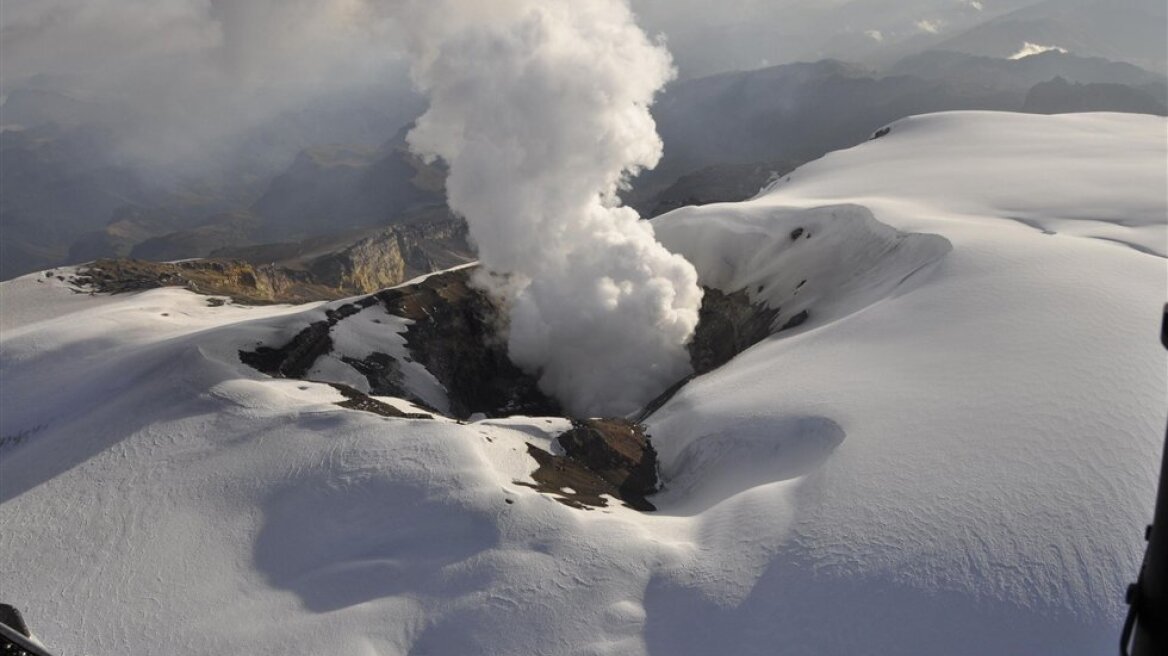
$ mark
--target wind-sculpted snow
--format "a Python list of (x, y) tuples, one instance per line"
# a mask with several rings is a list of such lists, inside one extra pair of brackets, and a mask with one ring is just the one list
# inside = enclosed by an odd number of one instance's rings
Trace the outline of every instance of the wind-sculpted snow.
[[(1121, 623), (1123, 588), (1137, 571), (1165, 421), (1165, 356), (1156, 339), (1164, 281), (1164, 118), (1110, 115), (1040, 117), (964, 113), (909, 118), (878, 139), (809, 164), (751, 202), (681, 210), (654, 221), (662, 240), (692, 258), (705, 284), (781, 307), (775, 334), (710, 372), (692, 379), (647, 420), (665, 487), (645, 514), (618, 505), (581, 511), (533, 489), (528, 443), (551, 454), (567, 420), (524, 416), (474, 421), (392, 418), (336, 405), (346, 398), (329, 384), (269, 377), (239, 362), (238, 352), (287, 341), (341, 305), (247, 308), (172, 289), (109, 297), (75, 294), (56, 277), (32, 276), (1, 283), (0, 383), (0, 573), (5, 601), (17, 604), (47, 645), (64, 654), (670, 654), (1098, 654), (1112, 649)], [(371, 306), (333, 327), (334, 348), (357, 359), (373, 348), (405, 359), (405, 322)], [(414, 369), (409, 384), (439, 404), (437, 381)], [(310, 375), (359, 377), (324, 356)], [(410, 410), (403, 399), (377, 399)]]
[[(702, 283), (728, 292), (746, 290), (753, 301), (777, 310), (776, 329), (801, 314), (814, 318), (811, 325), (821, 325), (863, 308), (895, 291), (904, 291), (908, 279), (949, 252), (952, 245), (943, 237), (931, 234), (905, 234), (877, 221), (865, 207), (850, 205), (831, 206), (806, 210), (779, 207), (762, 213), (747, 205), (730, 204), (712, 208), (684, 207), (658, 222), (658, 236), (668, 249), (683, 255), (696, 266)], [(717, 216), (717, 221), (709, 221), (711, 213)]]

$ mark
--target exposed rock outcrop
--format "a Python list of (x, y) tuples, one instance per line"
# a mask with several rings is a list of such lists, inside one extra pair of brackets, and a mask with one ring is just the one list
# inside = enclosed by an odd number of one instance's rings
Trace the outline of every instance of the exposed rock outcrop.
[(470, 285), (470, 269), (461, 269), (431, 276), (416, 285), (386, 290), (374, 295), (389, 313), (413, 320), (405, 334), (407, 347), (413, 359), (423, 365), (446, 389), (451, 414), (461, 419), (477, 413), (493, 416), (525, 415), (552, 416), (564, 414), (559, 404), (539, 390), (536, 377), (521, 370), (510, 361), (505, 343), (500, 336), (500, 314), (490, 298), (482, 291)]
[(741, 290), (728, 294), (712, 288), (704, 288), (704, 295), (699, 314), (698, 328), (689, 346), (689, 351), (695, 375), (700, 375), (718, 368), (743, 351), (772, 334), (774, 322), (780, 311), (752, 303), (746, 291)]
[(573, 507), (606, 506), (605, 495), (619, 499), (632, 508), (644, 511), (656, 510), (646, 497), (658, 490), (657, 454), (642, 426), (626, 419), (608, 418), (573, 422), (573, 427), (556, 438), (565, 455), (552, 455), (529, 443), (528, 452), (540, 466), (532, 475), (535, 484), (517, 483), (551, 494), (561, 502)]
[(305, 269), (316, 282), (341, 289), (367, 293), (392, 286), (419, 275), (469, 262), (474, 258), (467, 242), (466, 225), (451, 217), (446, 220), (385, 228), (336, 252), (323, 255), (306, 263)]
[[(319, 357), (334, 350), (330, 332), (337, 323), (362, 310), (380, 304), (388, 313), (412, 320), (405, 333), (406, 345), (411, 359), (421, 364), (446, 390), (450, 416), (464, 420), (477, 412), (492, 417), (518, 415), (554, 416), (564, 413), (559, 404), (539, 390), (536, 378), (512, 364), (499, 334), (499, 313), (486, 294), (470, 285), (470, 268), (439, 273), (408, 287), (389, 289), (328, 310), (325, 319), (308, 325), (288, 343), (278, 347), (263, 346), (239, 353), (242, 362), (270, 375), (289, 378), (303, 378)], [(403, 384), (395, 358), (383, 353), (375, 353), (359, 360), (340, 354), (341, 359), (367, 378), (373, 395), (394, 396), (425, 405)]]
[(169, 263), (160, 263), (129, 259), (102, 259), (81, 267), (71, 282), (80, 289), (96, 293), (126, 293), (162, 287), (182, 287), (198, 293), (216, 296), (228, 296), (240, 303), (259, 304), (279, 302), (302, 302), (326, 297), (339, 292), (312, 283), (307, 277), (272, 268), (256, 267), (238, 260), (198, 260)]
[(694, 377), (714, 370), (730, 361), (734, 356), (766, 338), (775, 332), (773, 325), (779, 313), (780, 308), (770, 308), (763, 304), (752, 302), (746, 290), (740, 290), (728, 294), (716, 289), (703, 287), (704, 294), (699, 314), (699, 324), (688, 347), (694, 373), (672, 385), (647, 405), (637, 416), (638, 421), (642, 421), (659, 409)]
[(432, 415), (421, 413), (407, 413), (381, 401), (375, 399), (347, 385), (331, 383), (332, 387), (344, 396), (346, 400), (336, 403), (339, 407), (367, 412), (390, 418), (425, 419), (433, 419)]
[(387, 227), (339, 244), (334, 239), (218, 250), (211, 259), (165, 263), (120, 259), (102, 259), (83, 267), (74, 282), (100, 293), (118, 293), (167, 286), (180, 286), (199, 293), (228, 296), (241, 303), (303, 302), (341, 298), (379, 290), (432, 271), (468, 262), (474, 257), (467, 243), (465, 223), (452, 218), (431, 223)]

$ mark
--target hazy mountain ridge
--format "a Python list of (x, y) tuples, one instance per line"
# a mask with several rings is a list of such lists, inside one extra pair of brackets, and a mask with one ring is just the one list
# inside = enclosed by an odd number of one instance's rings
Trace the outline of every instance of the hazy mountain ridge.
[[(1036, 84), (1060, 76), (1080, 82), (1124, 81), (1115, 87), (1115, 100), (1102, 94), (1093, 105), (1095, 111), (1145, 111), (1164, 114), (1162, 77), (1131, 65), (1050, 52), (1014, 61), (943, 51), (929, 51), (912, 56), (883, 72), (837, 61), (793, 64), (682, 81), (669, 86), (653, 109), (665, 146), (665, 155), (656, 169), (642, 174), (635, 182), (636, 200), (658, 192), (678, 177), (711, 164), (741, 164), (773, 160), (808, 161), (861, 140), (885, 124), (907, 116), (947, 110), (982, 109), (1023, 112), (1030, 89)], [(1083, 103), (1069, 95), (1049, 101), (1042, 113), (1073, 111)]]
[(1107, 83), (1138, 87), (1165, 83), (1164, 75), (1146, 70), (1130, 63), (1051, 50), (1015, 59), (977, 55), (954, 51), (930, 50), (901, 59), (884, 71), (884, 75), (908, 75), (946, 83), (956, 88), (1028, 89), (1034, 85), (1058, 77), (1080, 83)]
[(1028, 43), (1046, 47), (1058, 47), (1080, 56), (1099, 57), (1133, 64), (1164, 74), (1168, 69), (1165, 54), (1168, 49), (1168, 33), (1164, 30), (1168, 21), (1168, 5), (1159, 0), (1123, 0), (1120, 4), (1109, 0), (1044, 0), (998, 17), (941, 41), (934, 46), (938, 49), (953, 50), (994, 57), (1008, 57), (1017, 53)]
[(1050, 114), (1109, 111), (1163, 115), (1168, 114), (1168, 102), (1164, 99), (1168, 92), (1163, 84), (1153, 85), (1143, 88), (1099, 82), (1085, 83), (1069, 82), (1060, 76), (1052, 80), (1037, 84), (1028, 91), (1022, 110), (1027, 113)]
[[(240, 149), (255, 154), (229, 171), (182, 177), (148, 176), (116, 157), (112, 134), (93, 125), (47, 125), (3, 132), (4, 196), (1, 206), (4, 238), (0, 276), (6, 277), (60, 263), (129, 255), (151, 259), (198, 258), (228, 244), (257, 244), (416, 220), (412, 214), (444, 204), (444, 168), (423, 163), (405, 146), (406, 125), (385, 143), (324, 144), (300, 148), (287, 166), (269, 170), (272, 157), (297, 143), (342, 134), (345, 130), (309, 128), (313, 116), (344, 116), (342, 109), (284, 117), (275, 125), (255, 130)], [(956, 109), (988, 109), (1050, 113), (1084, 110), (1165, 113), (1168, 91), (1162, 76), (1125, 63), (1067, 53), (1047, 52), (1014, 60), (947, 51), (926, 51), (909, 56), (884, 71), (833, 60), (785, 65), (679, 81), (668, 86), (652, 110), (666, 147), (657, 169), (640, 174), (625, 198), (648, 216), (687, 200), (703, 202), (743, 199), (741, 167), (762, 162), (805, 162), (864, 138), (884, 124), (909, 115)], [(8, 97), (17, 118), (35, 117), (37, 102), (47, 102), (46, 115), (75, 121), (85, 103), (56, 93), (39, 90)], [(682, 177), (703, 189), (692, 193), (671, 187)], [(349, 129), (350, 134), (371, 134), (367, 125)], [(1067, 87), (1045, 84), (1060, 77), (1072, 83)]]
[(262, 235), (269, 239), (282, 235), (305, 236), (400, 221), (410, 211), (444, 204), (444, 172), (439, 164), (425, 164), (405, 146), (403, 128), (394, 139), (379, 148), (336, 146), (301, 151), (288, 169), (273, 179), (264, 193), (250, 209), (264, 220)]

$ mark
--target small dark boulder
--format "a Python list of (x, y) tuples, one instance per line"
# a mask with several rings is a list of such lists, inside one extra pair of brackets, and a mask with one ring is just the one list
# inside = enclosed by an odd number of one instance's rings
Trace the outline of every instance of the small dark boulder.
[(791, 317), (779, 330), (783, 331), (795, 328), (805, 323), (809, 319), (809, 314), (807, 310), (803, 310)]

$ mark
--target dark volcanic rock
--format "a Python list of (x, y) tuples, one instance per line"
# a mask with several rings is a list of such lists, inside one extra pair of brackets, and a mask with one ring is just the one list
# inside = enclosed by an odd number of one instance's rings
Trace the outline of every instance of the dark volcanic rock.
[(722, 366), (738, 354), (774, 333), (773, 325), (781, 309), (752, 303), (746, 291), (741, 290), (728, 294), (716, 289), (703, 287), (704, 294), (699, 314), (699, 323), (688, 348), (694, 373), (672, 385), (644, 407), (636, 417), (637, 421), (643, 421), (659, 409), (694, 377), (709, 372)]
[(746, 291), (742, 290), (729, 294), (710, 288), (704, 288), (704, 294), (699, 314), (699, 324), (689, 348), (692, 366), (696, 375), (704, 374), (721, 366), (738, 354), (770, 335), (779, 310), (752, 303)]
[[(491, 417), (518, 415), (555, 416), (564, 414), (559, 404), (539, 390), (536, 378), (510, 363), (505, 343), (498, 337), (499, 312), (485, 293), (470, 286), (470, 268), (437, 274), (409, 287), (389, 289), (328, 310), (324, 320), (310, 324), (285, 345), (278, 347), (262, 346), (239, 354), (241, 361), (269, 375), (303, 379), (319, 357), (333, 351), (334, 345), (329, 333), (334, 325), (363, 310), (381, 303), (387, 312), (412, 320), (404, 336), (411, 358), (426, 368), (447, 391), (450, 415), (463, 420), (478, 412)], [(398, 361), (384, 353), (374, 353), (360, 360), (340, 354), (342, 360), (368, 379), (373, 394), (403, 398), (423, 406), (427, 405), (404, 387)]]
[(367, 379), (370, 385), (371, 393), (384, 396), (389, 395), (394, 395), (396, 391), (403, 389), (403, 378), (398, 361), (392, 357), (384, 353), (375, 352), (363, 359), (359, 359), (348, 357), (341, 357), (342, 361), (350, 366)]
[(317, 358), (331, 351), (333, 345), (330, 335), (331, 324), (327, 321), (319, 321), (311, 324), (295, 336), (289, 343), (277, 348), (261, 346), (254, 351), (240, 351), (239, 356), (243, 363), (271, 376), (287, 378), (303, 378), (315, 362)]
[(333, 343), (330, 334), (331, 328), (340, 321), (376, 304), (375, 297), (365, 297), (354, 302), (330, 309), (325, 312), (325, 320), (314, 322), (302, 330), (288, 343), (280, 347), (259, 346), (253, 351), (239, 351), (239, 357), (242, 362), (268, 375), (287, 378), (304, 378), (319, 357), (332, 351)]
[(779, 330), (783, 331), (795, 328), (806, 322), (809, 317), (809, 314), (807, 310), (803, 310), (790, 318)]
[[(471, 285), (471, 267), (434, 274), (416, 284), (385, 290), (327, 310), (324, 319), (307, 325), (289, 342), (280, 346), (262, 346), (240, 353), (241, 361), (269, 375), (290, 378), (304, 378), (322, 355), (332, 353), (367, 379), (372, 395), (400, 397), (430, 409), (426, 403), (406, 388), (400, 362), (393, 356), (376, 352), (359, 358), (335, 352), (331, 332), (336, 323), (378, 304), (388, 313), (411, 320), (404, 334), (409, 360), (420, 364), (445, 388), (448, 402), (446, 414), (462, 420), (479, 413), (491, 417), (520, 415), (537, 416), (564, 416), (562, 405), (539, 390), (537, 377), (515, 366), (508, 356), (506, 344), (500, 336), (500, 312), (485, 293)], [(694, 375), (701, 375), (721, 366), (738, 354), (771, 334), (780, 309), (752, 303), (745, 289), (729, 294), (707, 287), (700, 312), (700, 322), (689, 349)], [(670, 399), (690, 378), (676, 383), (643, 409), (637, 420), (642, 420)], [(578, 444), (591, 472), (600, 474), (603, 468), (588, 450), (586, 441)], [(624, 498), (649, 492), (621, 491)], [(807, 318), (804, 311), (791, 321)]]
[(514, 481), (518, 485), (528, 487), (553, 496), (559, 502), (574, 508), (587, 510), (596, 507), (604, 507), (608, 504), (604, 494), (617, 498), (617, 490), (609, 483), (579, 463), (565, 457), (553, 455), (529, 443), (526, 451), (540, 466), (531, 474), (534, 484), (521, 481)]
[(386, 417), (417, 419), (433, 419), (432, 415), (421, 413), (410, 413), (404, 412), (390, 405), (377, 400), (349, 386), (330, 382), (330, 386), (345, 396), (345, 400), (335, 404), (344, 408), (373, 413)]
[(619, 498), (628, 506), (645, 512), (656, 509), (645, 497), (657, 491), (657, 454), (642, 426), (624, 419), (594, 419), (574, 422), (573, 428), (556, 438), (566, 454), (562, 456), (549, 454), (529, 444), (528, 451), (540, 466), (532, 475), (536, 485), (520, 483), (554, 495), (563, 503), (575, 507), (606, 506), (603, 494)]
[(657, 491), (657, 454), (642, 426), (627, 420), (618, 419), (594, 419), (575, 422), (572, 429), (559, 436), (558, 440), (568, 457), (582, 464), (605, 480), (617, 487), (620, 497), (634, 507), (644, 502), (644, 497)]
[(515, 366), (508, 357), (506, 345), (498, 335), (499, 313), (486, 294), (470, 285), (470, 269), (461, 269), (434, 275), (416, 285), (382, 291), (374, 296), (390, 313), (413, 320), (405, 335), (407, 347), (414, 360), (422, 364), (447, 390), (451, 414), (460, 419), (478, 413), (493, 416), (525, 415), (558, 416), (564, 413), (559, 404), (539, 390), (536, 378)]

